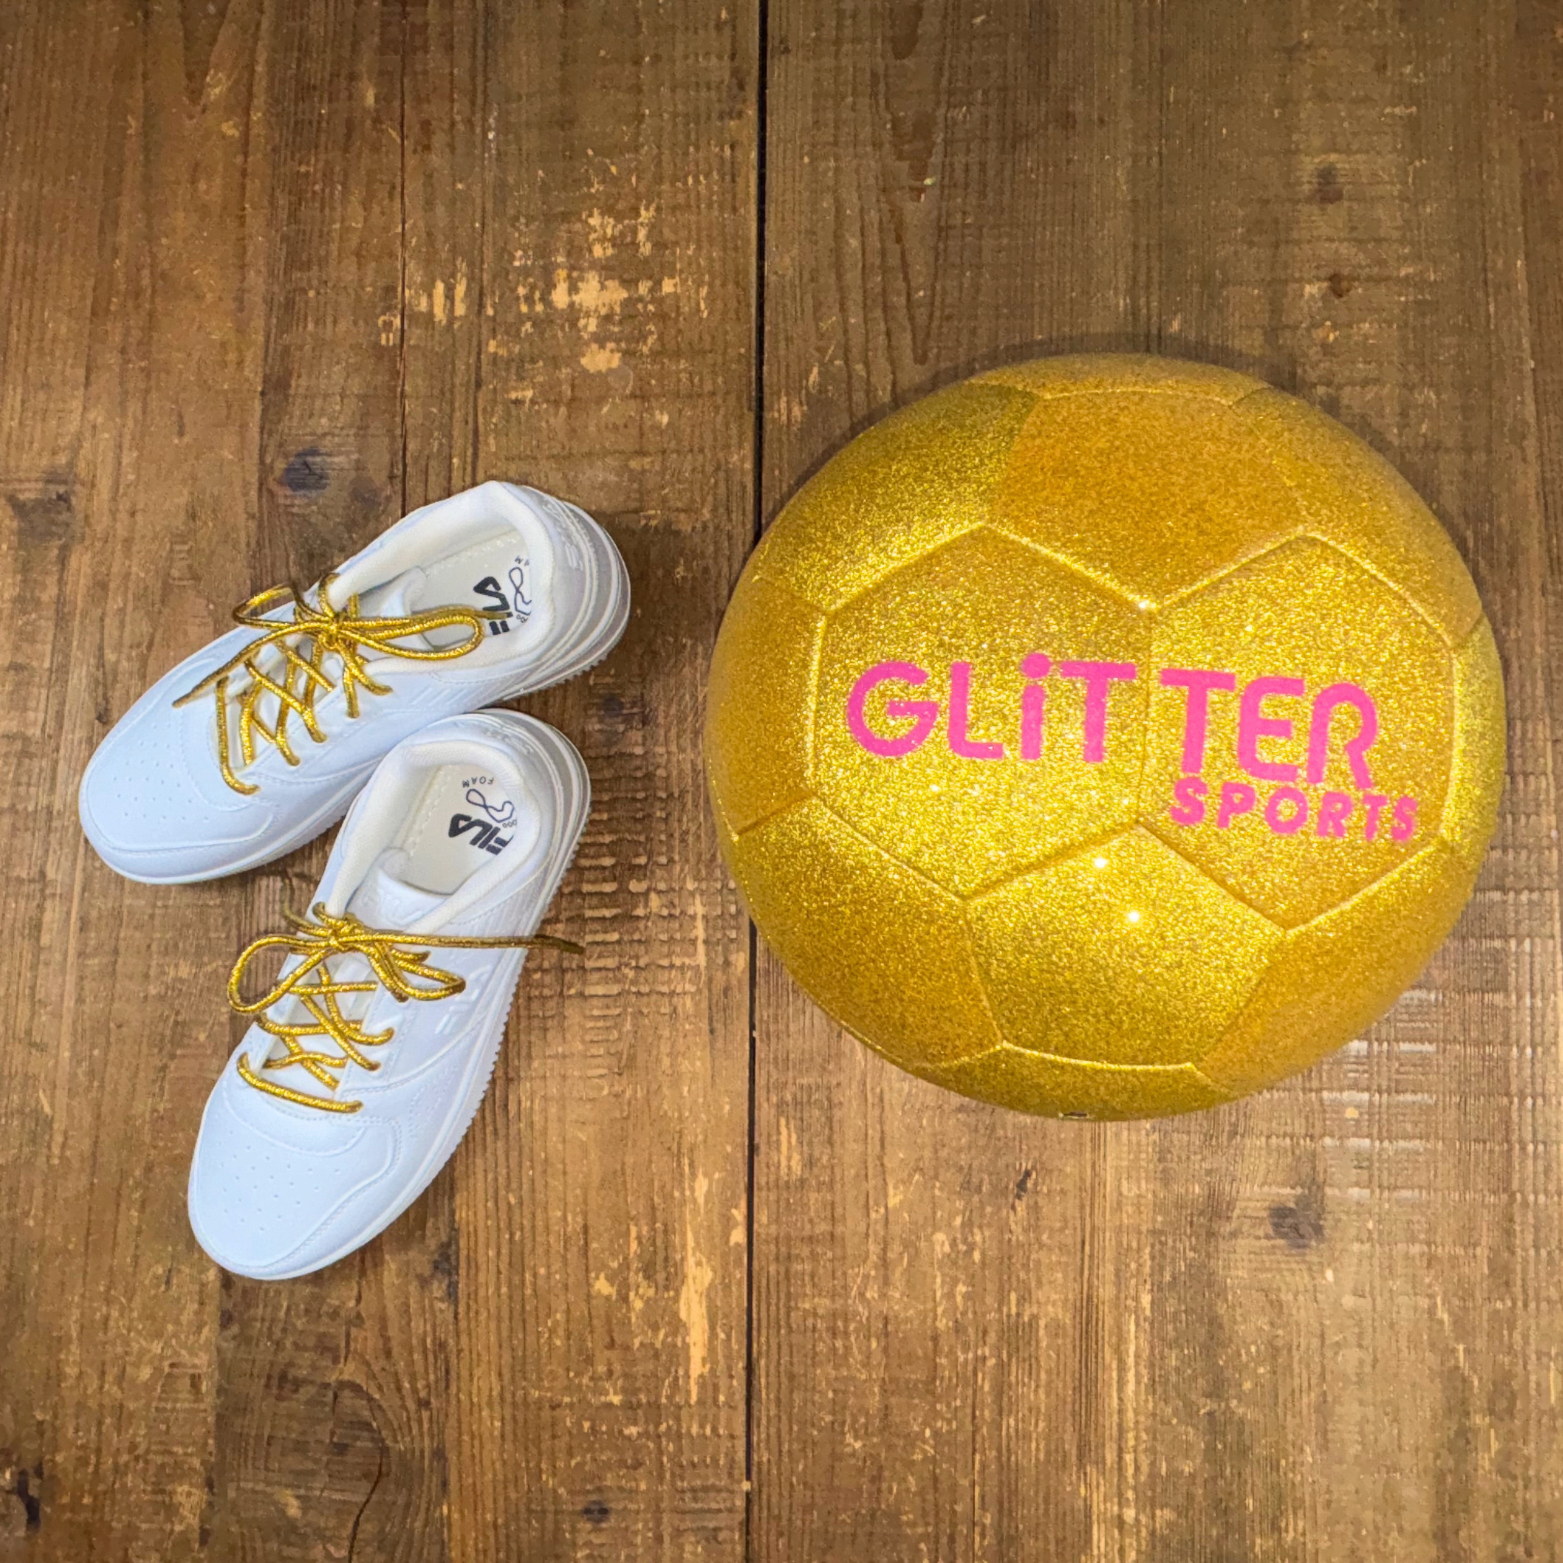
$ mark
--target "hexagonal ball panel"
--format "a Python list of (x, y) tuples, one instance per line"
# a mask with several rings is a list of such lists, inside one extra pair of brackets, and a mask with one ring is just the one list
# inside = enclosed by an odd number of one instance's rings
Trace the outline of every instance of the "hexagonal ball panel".
[(735, 833), (808, 793), (814, 714), (815, 660), (824, 629), (824, 615), (773, 581), (746, 578), (736, 593), (722, 622), (708, 675), (705, 741), (707, 773), (715, 807)]
[(983, 985), (1006, 1043), (1013, 1047), (1100, 1064), (1127, 1065), (1196, 1064), (1238, 1014), (1282, 935), (1273, 924), (1228, 896), (1220, 887), (1150, 834), (1136, 829), (1025, 874), (972, 901), (966, 910)]
[(1348, 903), (1290, 933), (1272, 953), (1263, 976), (1218, 1044), (1205, 1055), (1200, 1067), (1217, 1088), (1236, 1095), (1260, 1089), (1311, 1064), (1365, 1030), (1421, 972), (1456, 921), (1473, 885), (1475, 870), (1442, 841), (1435, 842)]
[(1237, 413), (1259, 439), (1303, 508), (1308, 533), (1332, 544), (1403, 590), (1452, 646), (1467, 636), (1482, 612), (1475, 586), (1449, 536), (1405, 478), (1363, 441), (1326, 413), (1268, 386), (1242, 402)]
[[(1440, 637), (1406, 599), (1328, 544), (1304, 538), (1287, 543), (1165, 610), (1157, 619), (1151, 654), (1159, 679), (1152, 687), (1142, 817), (1147, 826), (1245, 902), (1285, 926), (1296, 926), (1336, 906), (1424, 847), (1437, 832), (1449, 782), (1454, 698), (1452, 657)], [(1186, 760), (1188, 699), (1183, 689), (1160, 686), (1159, 671), (1168, 668), (1230, 672), (1236, 689), (1210, 694), (1202, 776), (1208, 790), (1201, 821), (1179, 824), (1170, 813)], [(1351, 706), (1338, 707), (1328, 722), (1328, 765), (1318, 785), (1306, 779), (1314, 697), (1339, 683), (1353, 683), (1369, 695), (1377, 712), (1378, 737), (1362, 755), (1373, 787), (1360, 786), (1346, 750), (1363, 720)], [(1238, 756), (1242, 690), (1261, 675), (1302, 679), (1305, 694), (1271, 693), (1253, 708), (1258, 719), (1292, 723), (1291, 737), (1259, 737), (1250, 757), (1261, 766), (1296, 766), (1295, 780), (1253, 775)], [(1393, 839), (1393, 808), (1402, 796), (1417, 800), (1415, 833), (1403, 840)], [(1222, 789), (1253, 788), (1253, 807), (1218, 824)], [(1308, 811), (1299, 828), (1290, 828), (1298, 805), (1272, 799), (1277, 788), (1293, 785), (1305, 795)], [(1335, 835), (1321, 808), (1329, 792), (1350, 804)], [(1374, 837), (1367, 838), (1371, 795), (1381, 798)]]
[[(884, 850), (953, 894), (966, 895), (1134, 819), (1140, 766), (1144, 680), (1113, 683), (1108, 697), (1104, 759), (1083, 759), (1084, 680), (1050, 677), (1040, 759), (1020, 759), (1019, 733), (1024, 657), (1040, 650), (1058, 657), (1143, 664), (1151, 636), (1146, 616), (1035, 551), (989, 530), (978, 530), (905, 566), (830, 618), (823, 638), (816, 720), (814, 788), (817, 797)], [(939, 702), (939, 722), (916, 751), (892, 758), (869, 752), (849, 730), (846, 713), (853, 686), (866, 671), (889, 660), (912, 664), (928, 673), (923, 687), (888, 681), (871, 694), (863, 715), (873, 733), (892, 736), (907, 731), (909, 721), (886, 714), (887, 701), (911, 698)], [(1003, 745), (1004, 758), (975, 759), (951, 751), (951, 666), (959, 661), (971, 664), (969, 740)]]
[(993, 524), (1064, 559), (1131, 599), (1155, 606), (1302, 527), (1304, 513), (1250, 428), (1227, 406), (1210, 396), (1139, 390), (1039, 398), (1015, 443), (992, 503)]
[(773, 579), (823, 611), (838, 608), (900, 567), (988, 521), (990, 496), (1007, 462), (1015, 437), (1034, 403), (1032, 395), (1003, 386), (963, 383), (925, 398), (889, 416), (844, 447), (790, 499), (752, 558), (745, 575)]
[(723, 847), (755, 923), (797, 982), (835, 1019), (894, 1062), (912, 1070), (948, 1064), (993, 1048), (999, 1040), (983, 999), (958, 902), (864, 840), (814, 799), (767, 819)]

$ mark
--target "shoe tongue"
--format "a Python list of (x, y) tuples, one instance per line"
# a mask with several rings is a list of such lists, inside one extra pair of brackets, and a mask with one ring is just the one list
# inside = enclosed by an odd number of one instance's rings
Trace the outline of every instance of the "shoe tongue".
[[(358, 615), (364, 618), (389, 617), (404, 617), (417, 613), (424, 607), (423, 596), (428, 579), (422, 569), (414, 567), (378, 586), (358, 595)], [(397, 644), (421, 650), (435, 649), (426, 634), (397, 637)], [(365, 652), (366, 659), (375, 657), (374, 652)], [(339, 595), (333, 591), (333, 602)], [(340, 609), (346, 603), (336, 603)]]
[[(360, 593), (358, 599), (358, 615), (363, 618), (405, 617), (439, 609), (448, 605), (440, 599), (429, 601), (428, 578), (424, 569), (413, 567), (381, 585)], [(446, 649), (470, 640), (471, 631), (458, 623), (424, 633), (394, 636), (396, 647), (425, 651)], [(394, 653), (387, 658), (369, 648), (363, 648), (365, 661), (394, 660)], [(338, 609), (346, 605), (340, 591), (333, 591), (332, 598)]]
[(368, 927), (391, 931), (404, 931), (442, 905), (449, 898), (414, 887), (399, 876), (398, 870), (406, 867), (407, 854), (399, 849), (388, 849), (378, 858), (348, 902), (346, 909)]

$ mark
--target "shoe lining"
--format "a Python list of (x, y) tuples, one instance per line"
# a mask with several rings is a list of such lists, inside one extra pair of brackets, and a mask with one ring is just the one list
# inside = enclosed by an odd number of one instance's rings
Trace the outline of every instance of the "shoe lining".
[[(532, 566), (523, 541), (514, 529), (506, 528), (422, 567), (425, 579), (418, 592), (420, 608), (449, 605), (470, 606), (486, 611), (502, 612), (504, 616), (490, 621), (486, 632), (490, 638), (510, 633), (525, 624), (531, 615), (533, 604)], [(430, 644), (439, 647), (460, 642), (469, 632), (456, 628), (431, 632), (427, 638)]]

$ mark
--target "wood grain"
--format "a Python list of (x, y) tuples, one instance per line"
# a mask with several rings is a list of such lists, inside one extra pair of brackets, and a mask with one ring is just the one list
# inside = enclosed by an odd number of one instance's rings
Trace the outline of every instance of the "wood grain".
[[(252, 481), (260, 515), (242, 590), (279, 580), (314, 580), (403, 513), (402, 146), (403, 15), (398, 4), (263, 8), (248, 68), (260, 96), (246, 152), (257, 173), (246, 218), (257, 244), (249, 281), (259, 314), (258, 417)], [(438, 1273), (440, 1245), (450, 1237), (450, 1200), (442, 1184), (399, 1225), (393, 1238), (295, 1286), (267, 1286), (224, 1275), (218, 1312), (215, 1485), (210, 1506), (211, 1551), (224, 1558), (304, 1559), (333, 1554), (422, 1560), (444, 1558), (446, 1487), (438, 1449), (445, 1405), (452, 1317)], [(330, 844), (324, 840), (233, 883), (247, 940), (278, 926), (283, 908), (308, 905)], [(235, 17), (230, 10), (217, 36), (219, 47)], [(234, 1019), (226, 1047), (237, 1041), (242, 1022)]]
[(1511, 779), (1500, 836), (1468, 915), (1423, 980), (1372, 1034), (1293, 1083), (1236, 1107), (1169, 1123), (1092, 1127), (1031, 1123), (906, 1080), (837, 1032), (762, 957), (757, 1006), (755, 1557), (1514, 1558), (1556, 1551), (1562, 1501), (1557, 1373), (1559, 1169), (1558, 552), (1538, 481), (1538, 407), (1557, 386), (1533, 370), (1536, 260), (1555, 261), (1556, 138), (1542, 127), (1558, 67), (1559, 35), (1501, 5), (1385, 10), (1328, 4), (1051, 7), (918, 3), (822, 9), (782, 2), (772, 7), (764, 495), (767, 514), (856, 427), (935, 384), (1002, 359), (1077, 347), (1168, 351), (1244, 367), (1328, 407), (1393, 458), (1452, 527), (1502, 633), (1513, 714)]
[[(474, 450), (475, 477), (512, 476), (569, 497), (603, 520), (625, 555), (636, 603), (625, 641), (599, 669), (526, 703), (577, 743), (593, 776), (594, 810), (555, 919), (587, 945), (584, 963), (539, 962), (523, 984), (510, 1041), (477, 1124), (456, 1157), (457, 1277), (452, 1553), (456, 1558), (734, 1558), (742, 1545), (744, 1432), (748, 1019), (748, 931), (720, 867), (703, 797), (699, 740), (705, 658), (752, 532), (750, 475), (756, 20), (747, 4), (646, 4), (613, 7), (495, 6), (482, 29), (479, 226), (431, 211), (422, 236), (430, 255), (449, 247), (448, 297), (468, 281), (475, 406), (454, 448)], [(411, 288), (429, 288), (433, 316), (439, 270), (410, 267)]]
[[(1404, 4), (975, 0), (637, 0), (610, 8), (485, 0), (23, 0), (0, 11), (0, 938), (0, 1559), (789, 1559), (1520, 1559), (1563, 1555), (1560, 1221), (1563, 1216), (1563, 940), (1558, 833), (1563, 823), (1563, 23), (1545, 0)], [(1178, 352), (1254, 371), (1334, 411), (1405, 470), (1454, 532), (1498, 628), (1511, 695), (1511, 775), (1499, 836), (1471, 909), (1426, 976), (1372, 1034), (1295, 1082), (1225, 1111), (1154, 1125), (1045, 1125), (960, 1100), (899, 1075), (825, 1022), (751, 937), (714, 852), (697, 752), (705, 659), (754, 525), (856, 430), (933, 386), (1003, 360), (1080, 347)], [(578, 743), (595, 779), (594, 816), (549, 926), (587, 940), (587, 958), (529, 968), (491, 1095), (449, 1169), (386, 1236), (322, 1276), (270, 1287), (219, 1276), (188, 1234), (183, 1185), (202, 1101), (233, 1037), (221, 986), (234, 950), (312, 888), (328, 843), (226, 884), (153, 890), (116, 879), (78, 835), (74, 789), (91, 748), (148, 681), (221, 628), (229, 604), (277, 578), (317, 575), (415, 505), (491, 476), (537, 482), (598, 514), (627, 555), (638, 608), (621, 648), (592, 674), (526, 704)]]
[[(0, 1370), (0, 1440), (10, 1496), (0, 1498), (13, 1542), (60, 1557), (190, 1556), (198, 1549), (213, 1462), (217, 1276), (192, 1258), (181, 1193), (205, 1078), (226, 1049), (227, 1021), (207, 994), (240, 929), (236, 898), (210, 886), (180, 895), (129, 885), (101, 868), (73, 826), (75, 782), (95, 741), (151, 675), (208, 638), (245, 573), (242, 557), (255, 520), (243, 453), (254, 444), (255, 318), (244, 293), (246, 165), (232, 150), (250, 111), (248, 78), (227, 70), (210, 96), (188, 94), (178, 19), (138, 30), (117, 6), (12, 8), (4, 52), (5, 288), (4, 622), (5, 894), (0, 909), (7, 958), (5, 1060), (0, 1086), (4, 1355)], [(220, 65), (251, 52), (249, 18), (237, 19)]]

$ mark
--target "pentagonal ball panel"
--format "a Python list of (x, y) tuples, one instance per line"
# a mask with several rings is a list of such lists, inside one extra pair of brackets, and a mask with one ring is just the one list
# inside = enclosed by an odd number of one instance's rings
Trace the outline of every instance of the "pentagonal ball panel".
[(1491, 626), (1483, 619), (1454, 652), (1454, 741), (1449, 788), (1440, 829), (1441, 837), (1458, 851), (1472, 870), (1478, 869), (1495, 828), (1506, 764), (1506, 720), (1504, 683)]
[(1195, 1064), (1235, 1018), (1264, 969), (1282, 932), (1143, 830), (1132, 830), (1014, 879), (969, 903), (967, 914), (983, 984), (1005, 1041), (1013, 1047), (1105, 1064)]
[(1114, 393), (1040, 397), (1020, 433), (992, 504), (994, 524), (1065, 559), (1130, 598), (1156, 606), (1269, 543), (1298, 530), (1304, 518), (1296, 500), (1246, 426), (1229, 407), (1209, 396), (1127, 390)]
[(1213, 364), (1148, 355), (1115, 354), (1065, 354), (1006, 365), (978, 376), (974, 383), (1007, 385), (1042, 396), (1076, 396), (1143, 392), (1201, 397), (1229, 406), (1266, 387), (1262, 380)]
[(1456, 920), (1473, 884), (1474, 872), (1450, 847), (1438, 840), (1344, 905), (1291, 932), (1272, 952), (1263, 975), (1218, 1044), (1202, 1058), (1201, 1069), (1217, 1088), (1237, 1095), (1259, 1089), (1305, 1067), (1365, 1029), (1391, 1006), (1398, 994), (1419, 975)]

